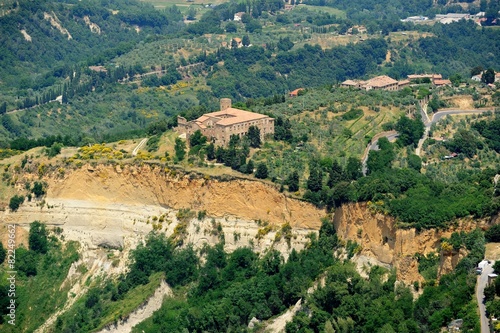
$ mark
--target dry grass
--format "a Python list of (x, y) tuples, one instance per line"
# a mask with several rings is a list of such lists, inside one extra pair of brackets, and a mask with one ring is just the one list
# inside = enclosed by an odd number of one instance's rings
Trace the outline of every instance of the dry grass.
[(500, 260), (500, 243), (487, 243), (486, 245), (485, 258), (487, 258), (489, 260), (496, 260), (494, 261)]

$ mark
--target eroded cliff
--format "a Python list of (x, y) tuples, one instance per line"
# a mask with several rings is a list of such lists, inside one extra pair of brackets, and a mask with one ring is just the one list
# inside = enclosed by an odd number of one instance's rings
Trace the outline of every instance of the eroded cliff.
[(463, 220), (446, 230), (429, 229), (418, 232), (414, 229), (398, 229), (395, 224), (395, 218), (372, 211), (368, 208), (366, 203), (353, 203), (344, 205), (335, 211), (334, 222), (337, 232), (342, 239), (356, 241), (360, 246), (360, 256), (376, 259), (380, 264), (396, 268), (398, 280), (409, 284), (415, 281), (423, 281), (423, 277), (418, 272), (418, 260), (414, 257), (416, 253), (427, 255), (431, 252), (440, 253), (440, 265), (438, 273), (440, 275), (451, 271), (465, 254), (465, 251), (455, 252), (440, 252), (440, 239), (449, 238), (454, 231), (470, 231), (479, 226), (484, 225), (486, 221), (470, 220)]

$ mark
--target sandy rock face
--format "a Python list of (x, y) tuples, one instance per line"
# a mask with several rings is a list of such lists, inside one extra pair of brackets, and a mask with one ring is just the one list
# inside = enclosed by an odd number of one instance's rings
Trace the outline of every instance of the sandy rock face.
[[(389, 265), (396, 268), (398, 280), (409, 284), (415, 281), (423, 281), (423, 277), (418, 272), (418, 263), (414, 255), (418, 253), (426, 255), (432, 252), (440, 253), (440, 239), (444, 237), (449, 238), (454, 231), (470, 231), (479, 226), (478, 221), (461, 221), (458, 225), (447, 230), (438, 230), (434, 229), (418, 232), (414, 229), (396, 229), (394, 217), (370, 212), (365, 203), (354, 203), (345, 205), (335, 211), (334, 222), (337, 232), (341, 238), (356, 241), (361, 247), (360, 255), (366, 256), (377, 259), (383, 265)], [(458, 253), (441, 255), (441, 262), (439, 270), (439, 275), (450, 272), (456, 265), (460, 259), (466, 255), (465, 250)]]
[(208, 216), (222, 217), (227, 216), (237, 216), (244, 219), (268, 221), (273, 224), (280, 224), (288, 222), (294, 227), (319, 229), (321, 217), (325, 215), (324, 211), (304, 202), (288, 198), (273, 187), (262, 182), (239, 179), (228, 181), (224, 181), (208, 177), (179, 174), (173, 171), (163, 169), (158, 166), (130, 166), (116, 167), (101, 165), (94, 167), (85, 167), (71, 172), (62, 179), (55, 178), (49, 180), (48, 198), (83, 200), (89, 200), (103, 204), (115, 203), (155, 205), (176, 209), (189, 208), (193, 210), (205, 210)]

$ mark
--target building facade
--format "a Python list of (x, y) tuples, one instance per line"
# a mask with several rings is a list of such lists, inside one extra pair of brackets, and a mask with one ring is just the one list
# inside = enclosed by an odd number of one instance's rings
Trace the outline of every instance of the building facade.
[(232, 135), (237, 135), (242, 138), (248, 132), (249, 126), (256, 126), (260, 131), (261, 141), (264, 141), (267, 135), (274, 135), (274, 119), (268, 116), (238, 109), (231, 107), (231, 99), (224, 98), (220, 100), (220, 111), (205, 114), (193, 121), (188, 121), (184, 118), (178, 115), (178, 124), (177, 131), (182, 134), (186, 134), (186, 137), (189, 141), (189, 136), (198, 130), (212, 142), (218, 146), (227, 146)]
[(410, 82), (403, 82), (401, 83), (395, 80), (388, 76), (384, 75), (382, 76), (378, 76), (373, 78), (366, 81), (354, 80), (347, 80), (341, 83), (341, 87), (362, 89), (367, 90), (380, 90), (397, 91), (403, 86), (407, 85)]

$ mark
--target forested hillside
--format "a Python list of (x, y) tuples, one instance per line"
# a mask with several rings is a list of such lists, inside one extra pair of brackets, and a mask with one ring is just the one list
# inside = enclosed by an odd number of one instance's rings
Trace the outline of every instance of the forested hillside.
[(67, 77), (75, 67), (81, 64), (90, 65), (104, 65), (115, 57), (129, 51), (140, 41), (146, 39), (148, 35), (169, 32), (179, 29), (178, 21), (182, 20), (180, 13), (173, 10), (159, 12), (150, 5), (132, 1), (128, 2), (116, 1), (71, 1), (57, 2), (45, 0), (37, 1), (22, 0), (11, 5), (10, 12), (0, 18), (0, 42), (2, 46), (0, 58), (0, 73), (4, 87), (24, 89), (30, 88), (37, 89), (53, 85), (58, 79)]

